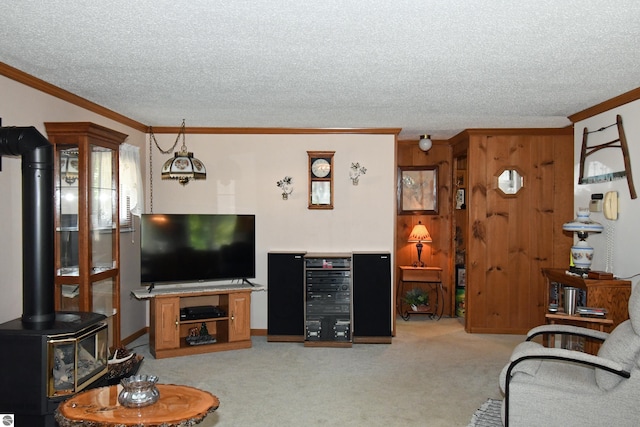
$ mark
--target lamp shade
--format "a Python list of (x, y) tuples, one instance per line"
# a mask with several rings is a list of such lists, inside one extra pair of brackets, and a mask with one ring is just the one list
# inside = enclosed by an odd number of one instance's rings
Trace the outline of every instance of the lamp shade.
[(171, 158), (164, 163), (161, 174), (162, 179), (175, 179), (179, 180), (180, 184), (185, 185), (192, 179), (206, 179), (206, 169), (203, 163), (199, 160), (193, 157), (193, 153), (180, 150), (180, 152), (175, 152), (173, 158)]
[(577, 213), (577, 217), (571, 221), (563, 224), (563, 230), (573, 232), (581, 233), (598, 232), (602, 232), (604, 229), (603, 225), (590, 219), (590, 212), (588, 208), (579, 208)]
[(414, 226), (410, 235), (409, 234), (408, 242), (432, 242), (432, 239), (425, 225), (424, 225), (419, 221), (417, 225)]

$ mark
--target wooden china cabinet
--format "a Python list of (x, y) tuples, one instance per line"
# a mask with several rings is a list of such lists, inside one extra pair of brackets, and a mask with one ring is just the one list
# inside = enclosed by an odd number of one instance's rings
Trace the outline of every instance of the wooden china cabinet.
[(119, 166), (119, 146), (128, 136), (90, 122), (66, 122), (62, 123), (45, 123), (48, 139), (54, 145), (55, 155), (55, 254), (56, 258), (55, 299), (56, 310), (67, 311), (96, 312), (108, 316), (109, 346), (120, 345), (120, 291), (118, 170)]

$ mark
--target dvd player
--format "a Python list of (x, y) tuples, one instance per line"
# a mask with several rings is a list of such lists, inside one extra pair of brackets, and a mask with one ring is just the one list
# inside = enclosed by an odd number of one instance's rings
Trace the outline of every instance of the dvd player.
[(214, 318), (225, 317), (226, 315), (225, 311), (218, 306), (208, 305), (201, 306), (196, 306), (181, 308), (180, 311), (180, 320), (196, 320), (210, 318)]

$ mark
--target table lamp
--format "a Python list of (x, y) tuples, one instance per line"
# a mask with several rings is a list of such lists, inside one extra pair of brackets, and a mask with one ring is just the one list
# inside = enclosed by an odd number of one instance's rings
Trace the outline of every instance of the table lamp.
[(569, 270), (579, 273), (585, 273), (589, 271), (591, 266), (594, 250), (587, 242), (588, 233), (598, 232), (602, 232), (604, 228), (600, 223), (593, 221), (589, 218), (590, 212), (588, 208), (579, 208), (575, 219), (570, 222), (563, 224), (563, 230), (572, 232), (576, 232), (579, 240), (571, 248), (571, 253), (572, 261), (575, 267)]
[(421, 254), (423, 246), (422, 242), (432, 242), (432, 239), (425, 225), (424, 225), (419, 221), (417, 225), (414, 226), (410, 235), (409, 234), (408, 242), (412, 243), (417, 241), (416, 245), (418, 257), (418, 261), (412, 265), (415, 267), (423, 267), (426, 265), (421, 260)]

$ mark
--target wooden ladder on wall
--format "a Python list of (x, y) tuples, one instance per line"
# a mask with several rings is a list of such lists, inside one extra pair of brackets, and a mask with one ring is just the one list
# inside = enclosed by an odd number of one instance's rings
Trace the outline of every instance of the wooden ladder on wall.
[[(609, 181), (626, 177), (630, 192), (631, 198), (636, 200), (637, 196), (632, 176), (630, 159), (627, 142), (623, 127), (621, 115), (616, 115), (616, 123), (606, 126), (594, 131), (589, 132), (586, 126), (583, 131), (583, 136), (580, 160), (580, 172), (578, 184), (586, 184)], [(615, 172), (603, 175), (594, 176), (585, 178), (584, 172), (586, 157), (604, 148), (620, 148), (622, 151), (625, 171)], [(617, 126), (618, 134), (618, 138), (608, 142), (591, 146), (587, 145), (587, 138), (589, 134), (603, 131), (613, 126)]]

